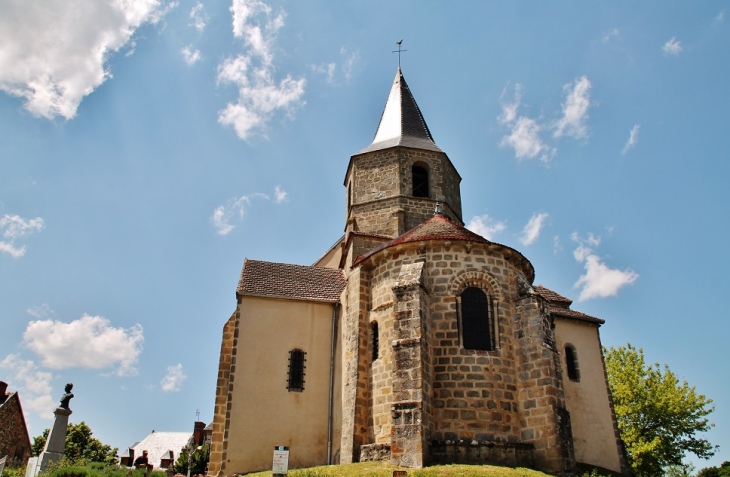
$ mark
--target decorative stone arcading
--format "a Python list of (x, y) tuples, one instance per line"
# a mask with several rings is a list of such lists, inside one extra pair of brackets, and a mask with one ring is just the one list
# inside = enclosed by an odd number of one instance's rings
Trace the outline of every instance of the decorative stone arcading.
[(472, 287), (482, 288), (487, 290), (488, 295), (499, 301), (504, 301), (501, 286), (493, 276), (481, 269), (465, 269), (457, 272), (449, 284), (448, 293), (453, 296), (458, 296), (465, 288)]

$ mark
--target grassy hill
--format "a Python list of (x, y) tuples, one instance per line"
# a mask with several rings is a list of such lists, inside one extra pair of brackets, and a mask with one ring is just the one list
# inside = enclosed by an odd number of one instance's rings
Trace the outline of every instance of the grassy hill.
[[(451, 465), (435, 466), (422, 469), (409, 469), (393, 466), (387, 463), (379, 462), (366, 462), (353, 464), (315, 467), (307, 469), (289, 470), (289, 477), (392, 477), (394, 470), (406, 470), (408, 477), (545, 477), (552, 477), (547, 474), (529, 469), (521, 468), (517, 469), (485, 465)], [(247, 474), (247, 477), (272, 477), (271, 471)]]

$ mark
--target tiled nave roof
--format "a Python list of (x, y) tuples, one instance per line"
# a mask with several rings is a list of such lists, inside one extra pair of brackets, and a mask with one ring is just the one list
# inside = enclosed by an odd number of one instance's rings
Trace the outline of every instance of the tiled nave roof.
[(328, 268), (252, 260), (246, 259), (241, 274), (238, 286), (237, 293), (244, 295), (263, 296), (335, 303), (339, 301), (340, 295), (346, 283), (342, 270)]

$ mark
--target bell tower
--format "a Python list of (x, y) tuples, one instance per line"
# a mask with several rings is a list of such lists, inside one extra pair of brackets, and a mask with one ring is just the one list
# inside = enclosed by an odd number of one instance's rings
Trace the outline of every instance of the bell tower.
[(438, 203), (444, 215), (463, 225), (460, 192), (461, 178), (448, 157), (435, 143), (426, 123), (399, 67), (372, 143), (367, 147), (351, 157), (344, 182), (347, 196), (347, 229), (369, 234), (384, 235), (394, 238), (415, 227), (433, 215)]

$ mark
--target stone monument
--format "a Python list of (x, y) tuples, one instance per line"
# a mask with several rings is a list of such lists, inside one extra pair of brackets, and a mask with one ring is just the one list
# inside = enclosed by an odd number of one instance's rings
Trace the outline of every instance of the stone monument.
[(68, 418), (72, 412), (69, 406), (69, 401), (75, 396), (71, 392), (73, 384), (68, 382), (65, 387), (65, 394), (62, 396), (59, 407), (54, 411), (55, 416), (53, 425), (49, 433), (44, 449), (39, 458), (38, 471), (44, 472), (51, 463), (60, 461), (65, 452), (65, 442), (68, 424)]

